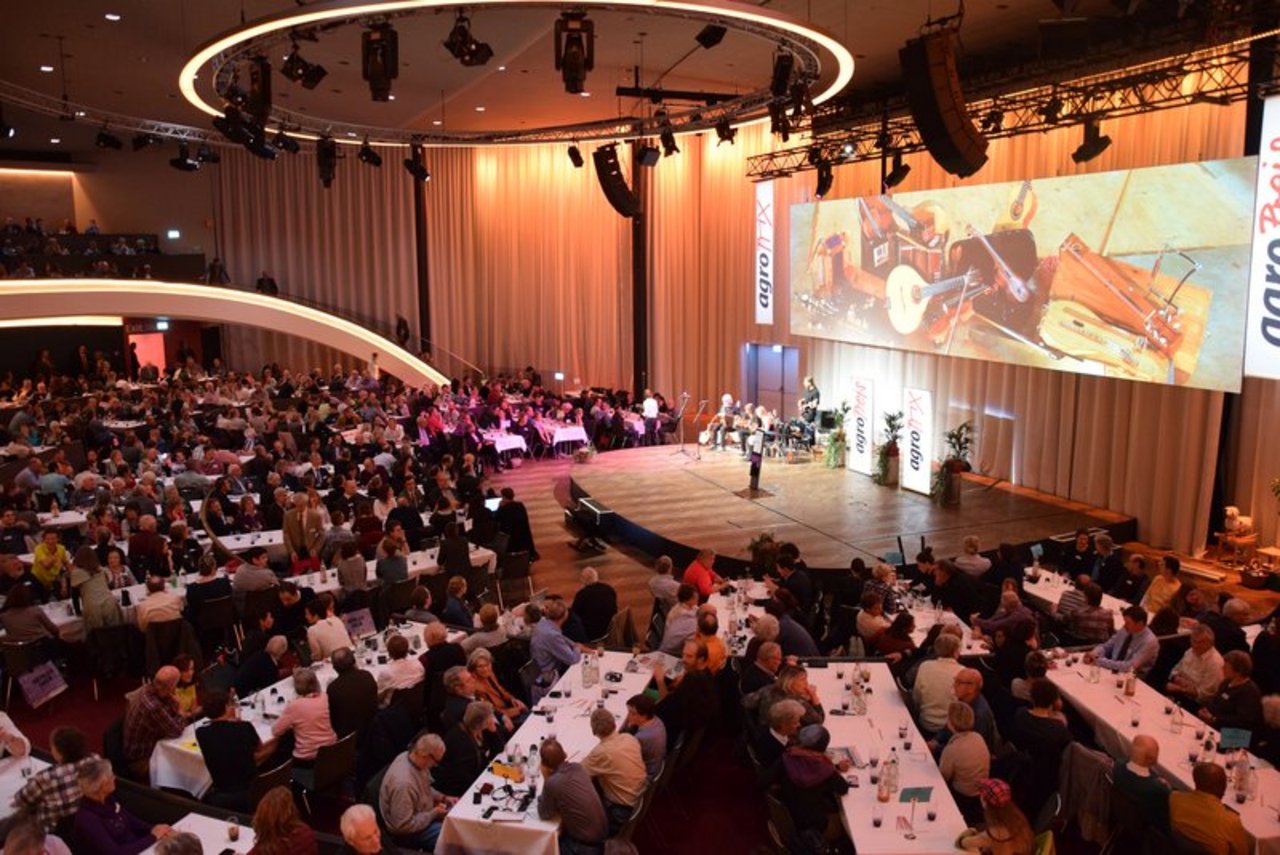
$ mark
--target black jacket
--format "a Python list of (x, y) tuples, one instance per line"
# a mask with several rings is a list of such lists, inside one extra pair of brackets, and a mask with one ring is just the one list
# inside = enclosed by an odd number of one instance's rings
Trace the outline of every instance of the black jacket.
[(330, 711), (331, 726), (339, 738), (361, 730), (370, 722), (378, 711), (378, 692), (376, 680), (371, 673), (357, 668), (340, 675), (328, 686), (327, 693)]

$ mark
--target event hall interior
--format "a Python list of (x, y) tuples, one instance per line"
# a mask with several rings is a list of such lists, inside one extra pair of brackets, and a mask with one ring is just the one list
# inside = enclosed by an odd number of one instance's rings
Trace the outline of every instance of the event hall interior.
[(1168, 853), (1280, 855), (1280, 452), (1272, 434), (1280, 408), (1280, 2), (1270, 0), (53, 0), (0, 10), (0, 845), (5, 855), (251, 853), (857, 853), (865, 855)]

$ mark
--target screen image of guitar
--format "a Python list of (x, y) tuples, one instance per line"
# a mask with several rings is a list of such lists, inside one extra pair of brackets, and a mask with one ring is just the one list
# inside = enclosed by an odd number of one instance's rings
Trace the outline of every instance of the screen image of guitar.
[(896, 221), (900, 221), (905, 228), (897, 230), (899, 238), (897, 264), (912, 266), (927, 278), (936, 278), (942, 274), (946, 246), (950, 232), (950, 227), (943, 212), (932, 204), (922, 204), (910, 211), (886, 194), (878, 197), (882, 205), (891, 212), (891, 221), (896, 227)]
[(888, 317), (895, 330), (904, 336), (914, 332), (920, 327), (933, 299), (957, 290), (962, 290), (960, 302), (966, 302), (986, 290), (976, 269), (971, 268), (961, 275), (929, 283), (911, 266), (899, 265), (891, 271), (886, 281), (886, 297)]
[(992, 231), (996, 232), (1028, 228), (1038, 210), (1038, 200), (1030, 180), (1024, 180), (1012, 194), (1006, 211), (997, 220)]

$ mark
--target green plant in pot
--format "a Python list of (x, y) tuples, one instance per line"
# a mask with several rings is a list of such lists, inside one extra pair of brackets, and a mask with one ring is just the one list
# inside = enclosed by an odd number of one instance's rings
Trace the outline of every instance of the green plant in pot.
[(973, 429), (972, 422), (968, 420), (943, 434), (947, 453), (935, 476), (934, 487), (934, 496), (944, 505), (959, 505), (961, 500), (962, 474), (972, 469), (969, 459), (973, 438)]
[(897, 486), (899, 476), (900, 452), (898, 443), (903, 429), (904, 419), (902, 411), (884, 413), (884, 440), (876, 449), (876, 473), (873, 477), (875, 483), (886, 486)]
[(844, 428), (845, 418), (851, 406), (846, 402), (842, 402), (839, 408), (834, 411), (833, 415), (835, 427), (829, 436), (824, 451), (824, 465), (828, 468), (843, 468), (847, 446), (847, 436)]

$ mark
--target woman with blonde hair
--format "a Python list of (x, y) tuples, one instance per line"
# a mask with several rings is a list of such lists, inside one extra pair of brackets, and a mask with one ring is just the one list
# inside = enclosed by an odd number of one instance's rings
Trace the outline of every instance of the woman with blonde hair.
[(489, 702), (498, 714), (505, 717), (513, 726), (518, 726), (528, 714), (528, 707), (503, 686), (494, 672), (492, 652), (484, 648), (477, 648), (468, 656), (467, 667), (475, 680), (475, 699)]
[(285, 786), (277, 786), (266, 793), (259, 803), (252, 819), (252, 826), (255, 837), (255, 844), (248, 855), (317, 855), (318, 851), (314, 831), (301, 820), (291, 790)]

